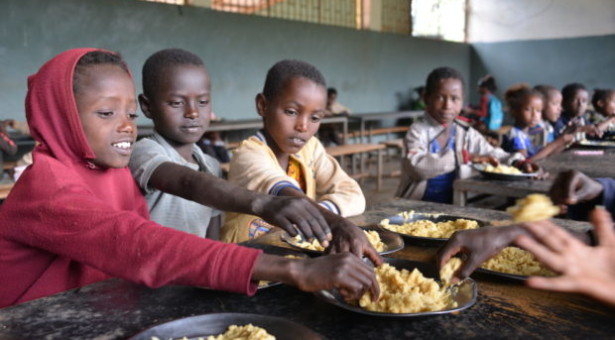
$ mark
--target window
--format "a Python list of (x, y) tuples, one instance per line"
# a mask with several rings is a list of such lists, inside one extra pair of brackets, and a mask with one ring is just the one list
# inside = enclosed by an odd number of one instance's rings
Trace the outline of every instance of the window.
[(466, 42), (466, 0), (413, 0), (411, 12), (412, 22), (412, 35), (419, 37), (427, 37), (452, 41), (462, 42)]

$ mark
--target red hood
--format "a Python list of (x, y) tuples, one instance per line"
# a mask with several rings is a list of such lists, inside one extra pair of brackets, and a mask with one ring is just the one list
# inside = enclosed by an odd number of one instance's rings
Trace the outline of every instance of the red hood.
[(88, 159), (93, 159), (95, 155), (89, 146), (80, 122), (73, 92), (73, 77), (75, 66), (81, 57), (86, 53), (98, 50), (92, 48), (71, 49), (62, 53), (45, 63), (36, 74), (32, 75), (28, 78), (28, 93), (26, 99), (26, 115), (32, 136), (39, 144), (35, 151), (49, 154), (54, 158), (64, 162), (73, 162)]

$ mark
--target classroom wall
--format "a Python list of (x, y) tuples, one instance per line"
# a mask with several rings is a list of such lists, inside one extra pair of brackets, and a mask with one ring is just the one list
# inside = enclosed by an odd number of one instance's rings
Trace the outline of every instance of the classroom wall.
[[(411, 89), (423, 83), (429, 70), (442, 65), (449, 65), (459, 69), (466, 77), (470, 75), (470, 45), (414, 38), (404, 35), (381, 33), (226, 13), (195, 7), (180, 7), (132, 0), (1, 0), (0, 9), (0, 99), (4, 105), (0, 109), (0, 118), (24, 119), (23, 103), (26, 92), (26, 77), (36, 71), (42, 63), (65, 49), (86, 46), (102, 47), (120, 51), (132, 68), (136, 81), (140, 83), (140, 68), (147, 56), (162, 48), (177, 47), (188, 49), (200, 55), (209, 67), (213, 84), (213, 105), (217, 115), (228, 119), (255, 118), (254, 97), (262, 88), (267, 69), (278, 60), (285, 58), (298, 58), (313, 63), (323, 72), (330, 85), (338, 88), (340, 102), (357, 112), (393, 111), (398, 108), (398, 98), (406, 96)], [(150, 121), (140, 116), (139, 125)]]
[(615, 1), (610, 0), (473, 0), (468, 0), (468, 42), (496, 42), (522, 40), (567, 38), (615, 34)]
[(474, 89), (471, 99), (474, 103), (478, 103), (478, 95), (476, 89), (476, 85), (479, 78), (488, 73), (495, 76), (499, 89), (498, 94), (501, 98), (506, 89), (512, 85), (523, 82), (533, 85), (542, 84), (548, 84), (561, 88), (565, 85), (572, 82), (579, 82), (585, 85), (590, 91), (595, 88), (615, 88), (615, 34), (611, 35), (564, 39), (557, 39), (488, 43), (472, 43), (471, 82)]

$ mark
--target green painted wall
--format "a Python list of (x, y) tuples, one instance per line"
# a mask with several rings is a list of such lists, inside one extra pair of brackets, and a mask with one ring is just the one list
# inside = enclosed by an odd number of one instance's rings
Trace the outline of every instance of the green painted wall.
[(615, 88), (615, 35), (578, 38), (540, 40), (494, 43), (479, 43), (473, 44), (472, 59), (471, 65), (472, 75), (471, 83), (474, 87), (472, 94), (472, 102), (478, 102), (478, 96), (475, 84), (482, 75), (489, 73), (495, 76), (499, 89), (498, 93), (501, 97), (508, 87), (521, 82), (528, 83), (533, 86), (539, 84), (549, 84), (561, 89), (565, 85), (572, 82), (579, 82), (585, 85), (590, 91), (594, 88)]
[[(438, 66), (449, 65), (457, 68), (469, 77), (471, 46), (460, 44), (413, 38), (408, 36), (373, 32), (217, 12), (202, 8), (182, 7), (128, 0), (1, 0), (0, 5), (0, 97), (3, 105), (0, 111), (0, 118), (24, 119), (23, 103), (26, 92), (26, 77), (33, 73), (48, 59), (68, 48), (89, 46), (107, 48), (119, 51), (125, 56), (139, 84), (141, 65), (150, 54), (162, 48), (179, 47), (193, 51), (204, 59), (212, 74), (214, 111), (220, 116), (230, 119), (256, 117), (253, 101), (256, 94), (261, 90), (267, 69), (274, 63), (283, 58), (303, 59), (316, 65), (324, 74), (330, 85), (338, 88), (340, 101), (357, 112), (371, 112), (395, 110), (398, 105), (398, 96), (423, 83), (428, 72)], [(138, 123), (148, 123), (147, 119), (141, 117)]]

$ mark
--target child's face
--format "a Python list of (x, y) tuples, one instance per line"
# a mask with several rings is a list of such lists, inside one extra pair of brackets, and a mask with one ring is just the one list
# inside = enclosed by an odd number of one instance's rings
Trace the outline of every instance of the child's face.
[(554, 122), (558, 120), (561, 114), (562, 96), (559, 91), (550, 91), (543, 113), (544, 117), (543, 118), (551, 122)]
[(596, 110), (606, 116), (615, 115), (615, 93), (609, 96), (606, 100), (607, 101), (599, 101)]
[(278, 157), (299, 152), (305, 144), (317, 131), (324, 114), (327, 98), (326, 89), (313, 81), (302, 77), (295, 77), (286, 81), (281, 90), (269, 103), (262, 94), (258, 95), (256, 100), (258, 113), (263, 117), (265, 131), (270, 138), (269, 142), (272, 149)]
[(78, 91), (74, 95), (81, 123), (88, 142), (96, 157), (92, 162), (96, 165), (103, 168), (121, 168), (127, 166), (136, 137), (137, 130), (135, 123), (137, 111), (134, 84), (128, 74), (118, 65), (99, 65), (89, 66), (80, 79)]
[(537, 96), (527, 96), (524, 100), (523, 104), (519, 111), (514, 113), (517, 125), (524, 127), (532, 127), (537, 125), (541, 121), (541, 117), (543, 106), (543, 101), (541, 97)]
[(178, 146), (196, 143), (202, 136), (209, 126), (211, 114), (210, 85), (210, 78), (204, 67), (196, 65), (176, 65), (163, 70), (162, 80), (149, 99), (143, 95), (139, 97), (141, 108), (145, 115), (153, 120), (156, 131), (160, 134), (173, 146)]
[(445, 79), (441, 79), (437, 89), (431, 93), (425, 95), (426, 111), (438, 122), (445, 125), (451, 123), (460, 112), (463, 104), (463, 87), (462, 82), (458, 79), (449, 78)]
[(577, 117), (583, 115), (587, 109), (588, 101), (588, 91), (580, 89), (576, 91), (574, 96), (563, 102), (563, 107), (564, 111), (573, 117)]

